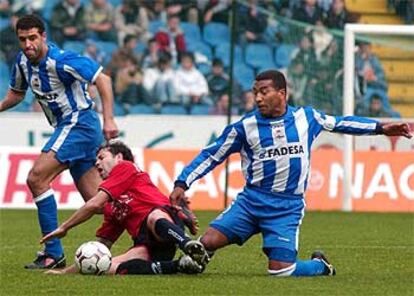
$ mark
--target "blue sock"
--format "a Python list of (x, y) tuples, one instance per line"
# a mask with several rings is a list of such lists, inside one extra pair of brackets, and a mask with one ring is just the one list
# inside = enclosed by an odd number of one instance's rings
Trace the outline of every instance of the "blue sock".
[(322, 275), (324, 271), (325, 267), (325, 265), (319, 260), (309, 260), (303, 261), (300, 260), (296, 261), (296, 267), (295, 271), (290, 275), (295, 276), (313, 276)]
[[(43, 236), (53, 231), (58, 227), (57, 210), (57, 205), (54, 197), (54, 193), (52, 189), (50, 189), (39, 196), (34, 198), (36, 205), (38, 209), (38, 219)], [(55, 238), (45, 243), (45, 252), (55, 258), (59, 258), (63, 253), (63, 248), (61, 244), (60, 239)]]

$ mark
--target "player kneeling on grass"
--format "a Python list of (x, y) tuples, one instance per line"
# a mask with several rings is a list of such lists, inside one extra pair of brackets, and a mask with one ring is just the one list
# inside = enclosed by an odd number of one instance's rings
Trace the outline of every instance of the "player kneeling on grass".
[(287, 105), (285, 76), (280, 72), (273, 69), (261, 73), (257, 76), (253, 89), (257, 108), (236, 122), (227, 126), (214, 143), (203, 149), (199, 155), (185, 168), (176, 180), (174, 190), (170, 196), (172, 204), (185, 198), (184, 193), (193, 183), (212, 170), (233, 153), (240, 153), (246, 185), (233, 204), (214, 220), (200, 239), (207, 251), (211, 252), (231, 244), (243, 244), (253, 235), (261, 233), (263, 237), (263, 250), (268, 258), (268, 273), (277, 276), (304, 276), (335, 275), (335, 270), (322, 252), (316, 251), (311, 256), (311, 260), (301, 260), (297, 258), (299, 230), (305, 212), (305, 203), (304, 198), (310, 166), (311, 145), (322, 130), (339, 133), (358, 135), (379, 135), (412, 137), (407, 123), (396, 123), (382, 124), (372, 119), (354, 116), (331, 116), (310, 107), (293, 107)]
[[(133, 247), (123, 254), (112, 259), (112, 264), (108, 274), (170, 274), (179, 272), (188, 273), (199, 273), (205, 267), (191, 258), (205, 253), (204, 248), (200, 242), (191, 239), (184, 233), (184, 225), (188, 226), (193, 235), (198, 229), (197, 219), (184, 204), (184, 208), (171, 206), (169, 199), (160, 192), (156, 186), (152, 183), (148, 174), (142, 171), (135, 165), (131, 150), (123, 143), (119, 141), (112, 141), (98, 149), (96, 166), (100, 175), (104, 181), (100, 184), (98, 193), (79, 209), (66, 221), (55, 230), (42, 238), (40, 242), (44, 243), (49, 240), (56, 237), (60, 238), (65, 236), (68, 230), (92, 217), (96, 213), (104, 212), (104, 221), (96, 233), (98, 240), (110, 248), (119, 237), (125, 229), (132, 238), (134, 243)], [(77, 268), (73, 265), (65, 269), (48, 271), (49, 273), (60, 274), (77, 272)], [(177, 260), (173, 260), (178, 246), (186, 255)]]

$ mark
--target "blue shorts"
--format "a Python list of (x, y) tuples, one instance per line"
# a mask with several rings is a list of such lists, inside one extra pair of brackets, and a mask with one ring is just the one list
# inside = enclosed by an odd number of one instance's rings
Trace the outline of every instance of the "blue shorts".
[(303, 198), (267, 193), (246, 187), (237, 197), (238, 198), (209, 225), (225, 235), (231, 243), (235, 243), (241, 245), (245, 242), (253, 235), (258, 233), (262, 233), (263, 241), (263, 250), (270, 260), (274, 260), (286, 262), (296, 262), (298, 246), (299, 228), (304, 215), (305, 203)]
[(47, 152), (51, 150), (56, 152), (56, 158), (60, 163), (68, 164), (70, 172), (76, 184), (82, 176), (95, 164), (97, 150), (104, 140), (101, 126), (99, 118), (95, 111), (91, 110), (79, 111), (77, 122), (71, 124), (71, 118), (68, 118), (58, 125), (51, 137), (42, 149), (42, 152)]

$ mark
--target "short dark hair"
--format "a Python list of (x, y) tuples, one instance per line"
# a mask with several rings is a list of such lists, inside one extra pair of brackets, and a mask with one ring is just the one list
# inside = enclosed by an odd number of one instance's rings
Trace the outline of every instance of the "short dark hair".
[(136, 39), (136, 40), (138, 39), (136, 35), (132, 34), (128, 34), (124, 37), (123, 44), (125, 45), (131, 41), (131, 40)]
[(172, 58), (172, 56), (169, 52), (165, 51), (160, 51), (157, 53), (158, 59), (158, 63), (161, 64), (165, 64), (171, 62)]
[(39, 17), (33, 14), (29, 14), (31, 15), (25, 15), (19, 18), (19, 19), (16, 24), (16, 32), (19, 30), (29, 30), (36, 27), (41, 35), (45, 30), (45, 26), (43, 20)]
[(258, 74), (255, 79), (256, 81), (265, 80), (272, 80), (274, 85), (275, 89), (282, 89), (286, 90), (286, 81), (284, 76), (280, 71), (274, 70), (267, 70)]
[(131, 150), (126, 144), (119, 140), (111, 140), (100, 146), (98, 152), (104, 149), (108, 150), (112, 155), (122, 154), (124, 160), (134, 162), (134, 158)]
[(219, 58), (214, 58), (212, 61), (212, 66), (223, 66), (223, 63), (221, 59)]
[(194, 64), (195, 59), (194, 54), (191, 52), (185, 52), (181, 54), (181, 58), (180, 60), (184, 59), (182, 58), (187, 58), (191, 59), (191, 60)]

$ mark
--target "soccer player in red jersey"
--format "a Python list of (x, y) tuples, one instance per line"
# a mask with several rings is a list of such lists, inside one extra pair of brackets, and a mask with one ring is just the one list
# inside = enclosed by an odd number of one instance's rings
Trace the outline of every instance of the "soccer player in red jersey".
[[(141, 170), (135, 165), (131, 150), (123, 143), (119, 141), (111, 141), (99, 149), (96, 164), (96, 168), (104, 181), (100, 184), (98, 193), (73, 214), (68, 220), (63, 223), (54, 231), (43, 237), (40, 242), (43, 243), (55, 237), (64, 237), (71, 228), (86, 221), (95, 214), (104, 211), (104, 221), (96, 233), (98, 240), (110, 248), (125, 230), (129, 233), (134, 242), (133, 247), (123, 254), (113, 258), (109, 274), (151, 274), (184, 272), (185, 273), (197, 273), (203, 271), (206, 253), (202, 244), (195, 240), (191, 240), (184, 232), (183, 214), (180, 208), (172, 207), (168, 198), (160, 192), (150, 179), (149, 175)], [(62, 270), (50, 271), (50, 273), (67, 273), (76, 272), (74, 265)], [(177, 260), (172, 261), (178, 246), (186, 255)]]

